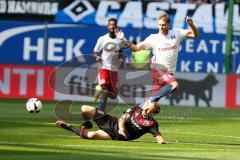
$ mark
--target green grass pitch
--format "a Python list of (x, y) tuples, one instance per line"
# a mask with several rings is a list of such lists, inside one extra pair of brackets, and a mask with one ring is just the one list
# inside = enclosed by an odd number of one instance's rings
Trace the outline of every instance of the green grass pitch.
[[(54, 122), (58, 119), (54, 113), (54, 106), (56, 102), (43, 101), (43, 109), (40, 113), (34, 114), (28, 113), (25, 108), (25, 101), (21, 100), (8, 100), (0, 99), (0, 160), (61, 160), (74, 159), (83, 160), (87, 159), (96, 160), (104, 160), (108, 159), (115, 160), (143, 160), (147, 159), (154, 160), (221, 160), (235, 160), (240, 159), (240, 109), (199, 108), (195, 107), (191, 108), (181, 106), (163, 106), (160, 116), (157, 116), (161, 131), (168, 144), (164, 145), (157, 144), (151, 134), (148, 134), (137, 140), (129, 142), (117, 141), (107, 141), (87, 140), (79, 138), (72, 133), (56, 127)], [(111, 114), (120, 115), (126, 109), (127, 105), (120, 105)], [(76, 103), (72, 105), (71, 112), (78, 114), (81, 103)], [(71, 121), (77, 127), (81, 121)], [(97, 129), (95, 125), (94, 129)]]

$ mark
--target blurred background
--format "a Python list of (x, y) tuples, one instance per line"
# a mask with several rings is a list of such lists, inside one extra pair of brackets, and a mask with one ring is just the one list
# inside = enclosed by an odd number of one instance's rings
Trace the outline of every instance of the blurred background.
[[(165, 98), (159, 103), (167, 105), (175, 105), (230, 108), (240, 108), (240, 8), (240, 0), (234, 0), (153, 0), (137, 0), (133, 1), (123, 0), (105, 0), (101, 1), (93, 0), (22, 0), (0, 0), (0, 99), (27, 99), (33, 97), (37, 97), (42, 100), (59, 100), (92, 101), (92, 90), (96, 84), (96, 62), (91, 56), (98, 37), (107, 33), (107, 20), (112, 17), (118, 19), (118, 26), (126, 33), (126, 38), (134, 43), (142, 41), (150, 34), (158, 32), (156, 17), (164, 11), (170, 15), (172, 28), (189, 28), (184, 20), (184, 16), (191, 16), (201, 35), (196, 39), (183, 40), (179, 56), (176, 76), (180, 84), (180, 89), (173, 95)], [(151, 54), (151, 50), (141, 51), (140, 57), (126, 48), (124, 52), (125, 56), (125, 62), (120, 69), (125, 70), (132, 69), (140, 72), (148, 70), (148, 65)], [(130, 85), (124, 76), (119, 85), (119, 101), (124, 102), (123, 98), (130, 97), (139, 102), (147, 95), (144, 94), (148, 89), (143, 82), (136, 93), (136, 86)], [(86, 76), (86, 66), (93, 69), (91, 76)]]

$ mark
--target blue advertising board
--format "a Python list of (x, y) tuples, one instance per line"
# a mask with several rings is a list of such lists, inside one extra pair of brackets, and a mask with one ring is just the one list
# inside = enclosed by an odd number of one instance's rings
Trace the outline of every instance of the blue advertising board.
[(0, 63), (15, 64), (24, 64), (45, 65), (49, 65), (56, 66), (61, 64), (77, 56), (81, 56), (83, 54), (91, 54), (97, 38), (102, 33), (106, 32), (106, 28), (93, 27), (89, 28), (88, 26), (72, 24), (54, 24), (34, 23), (30, 22), (22, 23), (24, 22), (6, 21), (1, 21), (0, 32), (0, 48), (1, 52), (0, 59)]
[[(81, 63), (87, 63), (89, 64), (96, 63), (92, 56), (87, 56), (88, 55), (92, 55), (93, 50), (95, 46), (97, 39), (101, 36), (107, 33), (107, 27), (92, 26), (73, 24), (61, 24), (63, 23), (49, 24), (28, 22), (6, 21), (0, 21), (1, 24), (0, 29), (0, 63), (13, 64), (20, 64), (43, 65), (57, 66), (69, 61), (73, 61), (68, 65), (78, 65)], [(134, 37), (137, 37), (140, 31), (132, 29), (127, 31), (126, 34), (132, 33), (130, 34)], [(129, 49), (126, 48), (125, 53), (129, 55)], [(81, 58), (72, 60), (75, 57), (79, 57)]]

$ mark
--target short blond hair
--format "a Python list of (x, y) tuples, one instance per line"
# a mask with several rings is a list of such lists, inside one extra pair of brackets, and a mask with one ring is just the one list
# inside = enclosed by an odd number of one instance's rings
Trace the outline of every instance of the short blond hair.
[(170, 23), (170, 19), (168, 15), (169, 14), (163, 13), (161, 14), (156, 18), (159, 20), (163, 20), (165, 22)]

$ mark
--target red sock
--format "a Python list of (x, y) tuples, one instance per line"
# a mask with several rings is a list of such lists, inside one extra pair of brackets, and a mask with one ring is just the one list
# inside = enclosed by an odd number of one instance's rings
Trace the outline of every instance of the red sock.
[(81, 129), (79, 133), (79, 136), (85, 139), (88, 139), (88, 135), (87, 137), (88, 131), (84, 130)]

